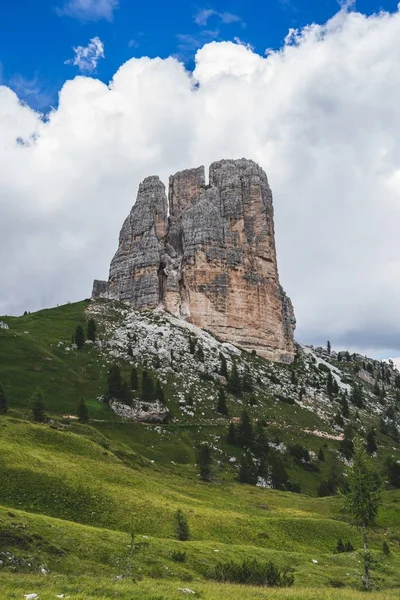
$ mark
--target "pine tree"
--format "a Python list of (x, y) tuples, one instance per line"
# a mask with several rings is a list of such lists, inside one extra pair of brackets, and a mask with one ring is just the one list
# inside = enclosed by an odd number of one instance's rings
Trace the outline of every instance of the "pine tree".
[(243, 392), (252, 392), (253, 390), (253, 386), (251, 378), (250, 372), (246, 369), (243, 376), (242, 387)]
[(89, 415), (87, 407), (83, 399), (81, 399), (78, 404), (77, 410), (77, 414), (79, 422), (83, 424), (87, 424), (89, 421)]
[(228, 378), (228, 374), (227, 363), (225, 356), (221, 353), (219, 354), (220, 362), (220, 374), (225, 377)]
[(330, 354), (331, 354), (331, 343), (328, 339), (327, 344), (327, 353)]
[(107, 393), (110, 398), (122, 399), (123, 395), (123, 384), (119, 367), (116, 364), (111, 366), (108, 373), (107, 380)]
[(159, 380), (157, 379), (156, 385), (156, 389), (155, 394), (156, 394), (156, 398), (161, 404), (165, 404), (165, 398), (163, 389)]
[(233, 394), (238, 397), (240, 397), (242, 393), (242, 388), (239, 374), (237, 369), (237, 365), (234, 361), (232, 367), (229, 377), (228, 382), (228, 390)]
[(153, 402), (155, 398), (153, 381), (152, 379), (146, 370), (143, 371), (142, 380), (142, 400), (149, 403)]
[(251, 456), (250, 452), (246, 451), (243, 456), (242, 460), (240, 464), (240, 467), (238, 475), (238, 480), (242, 483), (252, 484), (253, 485), (257, 483), (257, 468)]
[(363, 408), (364, 404), (364, 396), (362, 386), (356, 383), (353, 387), (352, 390), (351, 394), (350, 399), (353, 404), (359, 408)]
[(364, 574), (363, 579), (364, 590), (370, 589), (370, 575), (369, 570), (371, 559), (368, 549), (368, 545), (367, 534), (368, 528), (374, 524), (382, 501), (381, 492), (381, 484), (376, 472), (368, 457), (360, 440), (356, 440), (353, 465), (348, 474), (348, 492), (344, 497), (344, 507), (350, 514), (355, 525), (362, 530)]
[(271, 480), (272, 486), (276, 489), (282, 490), (286, 489), (288, 482), (288, 475), (284, 465), (281, 457), (275, 452), (270, 455), (268, 460), (269, 464), (269, 472)]
[(348, 401), (346, 396), (343, 396), (340, 401), (342, 408), (342, 416), (345, 418), (349, 418), (350, 416), (350, 410)]
[(220, 388), (218, 393), (217, 412), (220, 414), (224, 415), (228, 415), (228, 410), (226, 402), (226, 396), (224, 388)]
[(32, 397), (32, 409), (33, 419), (37, 422), (44, 422), (46, 419), (45, 407), (41, 390), (37, 388)]
[(83, 329), (79, 324), (76, 329), (74, 337), (74, 341), (78, 349), (80, 349), (84, 346), (85, 338)]
[(130, 406), (132, 405), (132, 398), (131, 391), (130, 391), (128, 383), (125, 381), (123, 381), (122, 386), (122, 394), (121, 399), (124, 404)]
[(324, 462), (325, 460), (325, 456), (322, 448), (320, 448), (318, 455), (318, 459), (320, 462)]
[(8, 403), (7, 398), (5, 394), (4, 389), (0, 381), (0, 414), (4, 415), (7, 413), (8, 409)]
[(210, 481), (211, 477), (211, 470), (212, 460), (210, 448), (207, 444), (203, 444), (199, 447), (197, 461), (199, 466), (200, 472), (199, 474), (202, 481)]
[(227, 443), (232, 446), (234, 446), (236, 443), (236, 429), (234, 423), (230, 423), (228, 428), (227, 439)]
[(376, 453), (378, 449), (375, 436), (375, 433), (373, 429), (370, 429), (370, 430), (367, 435), (367, 443), (366, 447), (368, 454), (372, 454)]
[(201, 362), (204, 363), (205, 358), (204, 351), (201, 345), (199, 344), (197, 344), (197, 349), (195, 353), (196, 358)]
[(132, 366), (130, 376), (130, 380), (131, 390), (135, 390), (135, 391), (139, 389), (139, 381), (137, 369), (135, 366)]
[(175, 526), (176, 538), (181, 541), (185, 541), (189, 540), (190, 536), (190, 532), (188, 522), (186, 517), (180, 508), (176, 513), (175, 518), (176, 524)]
[(94, 320), (95, 319), (89, 319), (87, 326), (87, 339), (93, 341), (91, 342), (95, 342), (96, 338), (96, 324)]
[(241, 447), (245, 447), (250, 448), (253, 442), (253, 431), (249, 415), (247, 411), (243, 409), (240, 422), (237, 429), (237, 434), (236, 436), (237, 442)]
[(334, 378), (333, 380), (332, 372), (329, 370), (327, 378), (327, 392), (330, 397), (333, 395), (334, 391), (334, 382), (333, 384)]
[(189, 350), (192, 355), (194, 355), (196, 347), (196, 338), (192, 335), (190, 335), (189, 340)]
[(253, 438), (252, 446), (252, 450), (256, 457), (261, 458), (266, 455), (269, 451), (269, 445), (267, 433), (266, 434), (266, 429), (259, 420), (256, 424), (254, 433)]

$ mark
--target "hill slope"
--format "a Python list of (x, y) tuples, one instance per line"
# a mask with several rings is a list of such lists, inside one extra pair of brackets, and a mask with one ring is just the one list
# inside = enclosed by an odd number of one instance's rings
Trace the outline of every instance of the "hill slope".
[[(104, 577), (104, 590), (115, 577), (125, 574), (155, 578), (155, 588), (142, 589), (142, 597), (175, 597), (176, 589), (199, 585), (198, 592), (208, 598), (223, 597), (222, 587), (206, 588), (200, 582), (213, 574), (216, 562), (245, 558), (272, 559), (280, 566), (294, 569), (296, 587), (359, 584), (358, 552), (334, 554), (339, 537), (359, 548), (359, 535), (349, 524), (338, 497), (317, 498), (317, 492), (336, 470), (341, 478), (347, 461), (343, 433), (350, 439), (349, 423), (364, 437), (372, 426), (376, 429), (377, 464), (383, 466), (386, 459), (398, 460), (398, 372), (390, 365), (346, 353), (329, 355), (321, 349), (299, 348), (293, 367), (276, 365), (220, 341), (208, 333), (159, 312), (138, 313), (121, 304), (99, 301), (71, 304), (17, 318), (2, 317), (10, 329), (0, 329), (0, 375), (8, 400), (9, 414), (0, 417), (0, 502), (1, 576), (11, 590), (19, 590), (20, 582), (44, 586), (35, 576), (44, 568), (48, 590), (53, 590), (54, 578), (60, 574), (72, 598), (69, 576)], [(143, 405), (141, 387), (114, 401), (105, 402), (107, 373), (113, 364), (119, 364), (124, 380), (129, 381), (131, 366), (136, 365), (140, 380), (144, 369), (161, 385), (170, 415), (165, 423), (141, 423), (121, 419), (116, 412), (127, 401), (126, 415)], [(377, 587), (398, 587), (400, 526), (397, 508), (400, 492), (388, 489), (371, 544), (377, 562), (374, 568)], [(257, 486), (237, 483), (237, 475), (244, 451), (242, 445), (227, 443), (228, 424), (236, 424), (245, 407), (250, 416), (256, 433), (268, 439), (267, 460)], [(213, 484), (199, 481), (195, 454), (200, 443), (207, 442), (213, 454)], [(78, 350), (70, 342), (77, 325), (85, 326), (89, 318), (96, 319), (97, 341)], [(30, 399), (37, 385), (43, 390), (48, 419), (44, 425), (31, 422)], [(174, 521), (177, 509), (183, 510), (189, 521), (191, 540), (183, 543), (175, 540)], [(84, 399), (89, 410), (89, 425), (78, 424), (73, 417), (79, 399)], [(216, 413), (219, 389), (226, 391), (228, 416)], [(149, 545), (132, 552), (130, 532)], [(274, 480), (275, 464), (281, 464), (289, 479)], [(185, 562), (175, 562), (171, 556), (176, 549), (187, 553)], [(231, 379), (235, 368), (244, 391), (239, 394)], [(384, 539), (389, 542), (392, 553), (385, 560), (381, 551)], [(261, 474), (262, 458), (254, 449), (252, 459)], [(151, 418), (157, 413), (155, 402), (149, 402)], [(160, 579), (171, 579), (171, 587), (161, 584)], [(11, 574), (26, 572), (17, 582)], [(302, 494), (289, 493), (285, 489), (302, 490)], [(226, 363), (228, 377), (221, 374)], [(81, 580), (81, 591), (88, 584)], [(258, 594), (248, 590), (249, 598)]]

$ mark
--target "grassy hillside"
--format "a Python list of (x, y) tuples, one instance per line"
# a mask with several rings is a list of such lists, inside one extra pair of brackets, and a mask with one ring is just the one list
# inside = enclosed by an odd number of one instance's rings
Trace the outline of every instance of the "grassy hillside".
[[(354, 590), (360, 587), (360, 535), (350, 524), (339, 497), (317, 497), (318, 486), (338, 464), (342, 473), (346, 468), (340, 453), (343, 428), (353, 420), (361, 436), (374, 425), (378, 447), (376, 460), (381, 469), (388, 455), (398, 459), (396, 370), (362, 357), (340, 358), (302, 352), (294, 367), (277, 366), (218, 342), (207, 334), (184, 328), (158, 314), (133, 315), (117, 304), (81, 302), (18, 317), (0, 317), (10, 328), (0, 330), (0, 378), (8, 400), (9, 412), (0, 419), (0, 583), (9, 598), (20, 598), (27, 593), (38, 593), (40, 599), (65, 594), (73, 598), (184, 598), (181, 588), (189, 588), (202, 598), (266, 597), (261, 589), (212, 582), (216, 563), (244, 559), (273, 560), (279, 567), (294, 571), (295, 588), (268, 591), (268, 598), (359, 598)], [(262, 421), (270, 446), (269, 454), (280, 455), (291, 480), (301, 487), (301, 494), (237, 483), (237, 472), (244, 450), (227, 442), (228, 424), (235, 423), (246, 407), (254, 424)], [(141, 377), (144, 368), (161, 382), (171, 415), (168, 423), (137, 423), (120, 419), (106, 402), (98, 400), (105, 392), (108, 369), (117, 362), (126, 380), (134, 363)], [(400, 490), (387, 488), (376, 528), (370, 535), (375, 590), (381, 592), (376, 598), (395, 598), (391, 591), (400, 585), (400, 520), (398, 512)], [(218, 371), (221, 351), (225, 353), (229, 372), (235, 362), (241, 376), (250, 375), (252, 390), (239, 395), (227, 392), (228, 416), (216, 414), (216, 398), (223, 381)], [(76, 327), (95, 314), (100, 344), (87, 344), (79, 351), (70, 343)], [(198, 445), (207, 441), (213, 456), (213, 482), (200, 482), (195, 458)], [(349, 403), (351, 413), (342, 426), (336, 422), (345, 388), (362, 385), (364, 399), (362, 408)], [(48, 418), (44, 424), (32, 422), (31, 395), (38, 386), (42, 389)], [(326, 396), (327, 371), (317, 363), (324, 360), (340, 373), (340, 389), (335, 396)], [(190, 541), (180, 542), (175, 537), (175, 514), (180, 508), (189, 521)], [(84, 399), (89, 409), (89, 425), (79, 424), (74, 417), (79, 399)], [(309, 450), (311, 461), (301, 462), (290, 452), (293, 443)], [(334, 550), (339, 538), (351, 542), (356, 551), (337, 554)], [(388, 542), (391, 552), (387, 557), (382, 553), (383, 540)], [(185, 554), (183, 563), (173, 559), (177, 551)], [(384, 396), (376, 400), (377, 386), (381, 389), (385, 386)], [(359, 378), (360, 371), (370, 373), (373, 379)], [(323, 449), (324, 461), (315, 456)]]

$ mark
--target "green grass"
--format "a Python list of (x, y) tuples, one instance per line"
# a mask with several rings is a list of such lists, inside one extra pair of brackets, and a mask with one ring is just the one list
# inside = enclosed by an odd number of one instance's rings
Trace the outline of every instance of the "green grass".
[[(316, 453), (323, 445), (326, 461), (318, 464), (319, 473), (308, 472), (291, 458), (285, 458), (291, 481), (300, 482), (304, 494), (294, 494), (237, 484), (235, 464), (228, 461), (230, 457), (240, 458), (240, 449), (230, 447), (225, 440), (228, 420), (217, 416), (213, 404), (204, 402), (204, 415), (160, 426), (123, 422), (97, 398), (104, 390), (109, 361), (96, 347), (87, 346), (81, 351), (65, 351), (78, 324), (85, 325), (85, 301), (20, 317), (4, 317), (11, 330), (0, 330), (0, 377), (9, 399), (9, 416), (0, 416), (0, 552), (11, 552), (15, 558), (0, 565), (0, 585), (4, 598), (22, 598), (25, 593), (36, 592), (41, 600), (64, 593), (72, 598), (173, 599), (186, 597), (178, 588), (190, 587), (199, 598), (215, 599), (252, 598), (285, 599), (358, 600), (360, 584), (359, 553), (339, 554), (333, 552), (339, 537), (360, 549), (360, 536), (341, 509), (341, 498), (317, 498), (315, 494), (320, 480), (326, 476), (339, 442), (322, 439), (301, 430), (325, 426), (317, 415), (271, 398), (267, 390), (257, 406), (249, 409), (253, 417), (270, 419), (269, 439), (300, 443)], [(397, 597), (393, 589), (400, 586), (400, 491), (386, 491), (376, 528), (370, 535), (375, 591), (368, 597), (384, 600)], [(210, 580), (217, 562), (249, 558), (272, 561), (294, 570), (295, 588), (287, 590), (267, 590), (218, 584)], [(214, 459), (219, 461), (214, 484), (202, 483), (197, 476), (196, 448), (204, 439), (214, 446)], [(37, 385), (43, 390), (49, 421), (42, 425), (31, 422), (30, 398)], [(175, 540), (174, 515), (181, 508), (189, 520), (191, 540), (184, 543)], [(86, 400), (90, 415), (90, 425), (82, 425), (64, 416), (74, 414), (79, 397)], [(176, 415), (179, 386), (173, 387), (174, 378), (171, 374), (165, 390), (168, 404)], [(146, 545), (132, 560), (128, 556), (131, 531)], [(379, 435), (382, 456), (392, 451), (393, 440)], [(173, 562), (172, 551), (185, 550), (186, 562)], [(239, 415), (243, 407), (230, 397), (231, 416)], [(390, 543), (391, 555), (384, 559), (381, 549), (384, 539)], [(213, 385), (209, 382), (198, 382), (206, 398)], [(114, 578), (132, 571), (138, 580)], [(50, 572), (48, 576), (38, 576), (41, 566)], [(348, 586), (344, 589), (332, 588), (335, 583)], [(129, 365), (121, 365), (127, 375)]]

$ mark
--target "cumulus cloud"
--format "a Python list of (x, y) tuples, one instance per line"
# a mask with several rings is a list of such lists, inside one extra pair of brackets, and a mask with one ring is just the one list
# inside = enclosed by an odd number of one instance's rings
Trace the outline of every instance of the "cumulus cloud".
[(225, 157), (255, 159), (268, 173), (274, 196), (278, 259), (282, 283), (294, 302), (298, 322), (297, 339), (318, 344), (330, 339), (333, 346), (395, 356), (400, 356), (400, 235), (400, 112), (397, 107), (400, 95), (400, 13), (367, 16), (344, 10), (324, 25), (312, 25), (292, 34), (280, 50), (261, 57), (248, 47), (230, 42), (209, 42), (197, 52), (195, 72), (191, 75), (177, 59), (134, 58), (122, 65), (108, 86), (94, 78), (80, 76), (64, 84), (59, 97), (59, 106), (45, 118), (20, 102), (15, 92), (0, 86), (0, 313), (28, 310), (89, 296), (93, 278), (107, 278), (108, 265), (117, 245), (119, 228), (134, 201), (139, 181), (149, 174), (159, 174), (165, 183), (170, 173)]
[(75, 54), (74, 58), (66, 61), (66, 63), (78, 67), (81, 72), (93, 72), (97, 67), (98, 62), (101, 58), (105, 58), (103, 42), (96, 36), (90, 40), (87, 46), (82, 46), (72, 47)]
[(56, 11), (59, 16), (68, 16), (83, 21), (95, 21), (104, 19), (112, 22), (114, 10), (119, 6), (119, 0), (67, 0), (61, 7), (57, 7)]

